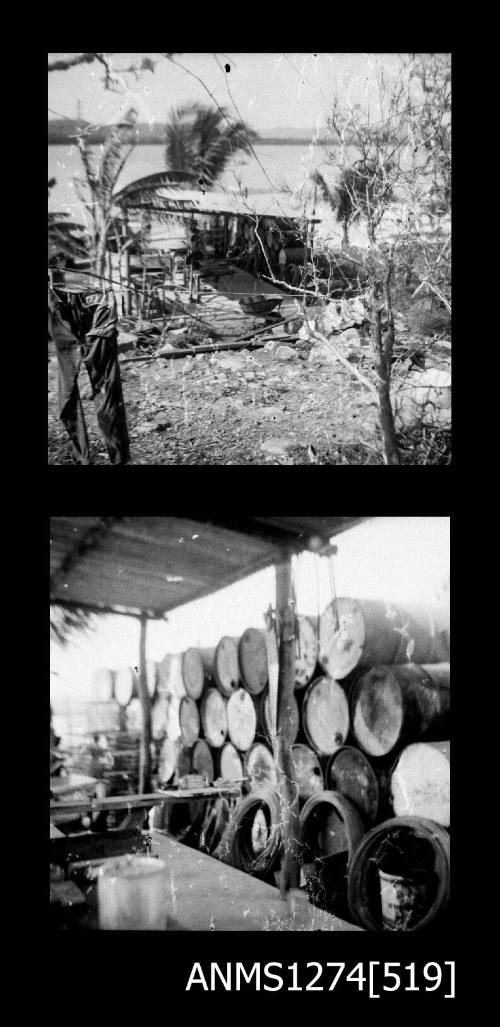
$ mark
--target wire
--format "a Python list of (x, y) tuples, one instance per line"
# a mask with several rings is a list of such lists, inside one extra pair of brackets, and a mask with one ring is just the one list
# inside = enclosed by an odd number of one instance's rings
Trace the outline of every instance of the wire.
[(330, 582), (330, 590), (332, 598), (332, 607), (334, 614), (335, 631), (339, 631), (339, 621), (338, 606), (334, 568), (334, 557), (331, 555), (327, 558), (328, 562), (328, 567)]
[(220, 843), (231, 816), (231, 806), (228, 800), (223, 797), (218, 797), (215, 801), (213, 805), (209, 806), (201, 831), (200, 837), (199, 850), (212, 855)]
[(317, 609), (317, 632), (318, 650), (319, 652), (320, 630), (320, 620), (321, 616), (320, 603), (320, 579), (319, 568), (320, 570), (319, 558), (317, 554), (314, 554), (315, 575), (316, 585)]

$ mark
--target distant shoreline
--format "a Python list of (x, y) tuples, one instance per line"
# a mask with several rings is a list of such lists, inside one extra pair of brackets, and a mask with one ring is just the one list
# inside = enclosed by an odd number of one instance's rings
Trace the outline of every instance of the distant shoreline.
[[(314, 142), (309, 138), (300, 139), (294, 138), (258, 138), (254, 140), (254, 145), (262, 146), (263, 145), (284, 145), (289, 146), (294, 145), (303, 146), (307, 146)], [(74, 145), (75, 141), (74, 135), (70, 135), (65, 138), (50, 138), (50, 134), (48, 140), (48, 145), (53, 146), (61, 146)], [(139, 146), (156, 146), (165, 144), (165, 139), (139, 139), (135, 144)], [(92, 141), (92, 145), (99, 145), (103, 140), (97, 137)], [(322, 145), (326, 144), (326, 140), (313, 140), (317, 145)]]

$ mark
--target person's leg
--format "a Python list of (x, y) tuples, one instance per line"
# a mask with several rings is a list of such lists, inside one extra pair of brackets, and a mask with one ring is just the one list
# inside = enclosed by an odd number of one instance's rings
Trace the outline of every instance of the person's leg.
[(59, 397), (59, 417), (72, 441), (74, 461), (84, 465), (90, 464), (88, 439), (78, 385), (78, 373), (81, 359), (79, 346), (77, 320), (69, 305), (63, 304), (53, 299), (49, 304), (49, 335), (54, 343), (58, 362), (59, 374), (58, 389)]
[(105, 440), (111, 464), (123, 464), (129, 461), (129, 441), (118, 356), (117, 325), (118, 319), (115, 296), (111, 293), (107, 298), (102, 300), (93, 311), (92, 325), (86, 336), (84, 351), (84, 362), (89, 375), (99, 424)]

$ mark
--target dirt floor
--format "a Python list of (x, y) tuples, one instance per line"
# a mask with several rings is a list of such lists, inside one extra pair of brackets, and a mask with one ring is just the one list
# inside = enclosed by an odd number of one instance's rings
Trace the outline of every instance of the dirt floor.
[[(247, 351), (138, 363), (125, 363), (129, 353), (120, 358), (133, 464), (272, 464), (349, 463), (352, 450), (362, 447), (365, 457), (361, 462), (382, 462), (376, 410), (365, 388), (339, 364), (308, 361), (308, 348), (291, 343), (295, 355), (284, 362), (262, 349)], [(49, 464), (72, 464), (71, 446), (57, 415), (57, 360), (49, 349)], [(108, 460), (96, 420), (86, 372), (81, 372), (79, 382), (94, 464), (106, 464)]]

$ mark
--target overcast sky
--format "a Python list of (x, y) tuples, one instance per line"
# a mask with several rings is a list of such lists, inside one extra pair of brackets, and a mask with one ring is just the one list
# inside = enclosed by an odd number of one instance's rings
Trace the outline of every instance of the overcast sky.
[[(243, 118), (258, 132), (278, 128), (319, 128), (335, 94), (361, 104), (373, 97), (377, 69), (383, 67), (391, 76), (398, 69), (400, 55), (396, 53), (235, 53), (228, 54), (184, 53), (174, 58), (200, 77), (214, 95), (221, 106), (227, 106), (234, 112), (229, 89)], [(125, 67), (147, 55), (157, 62), (154, 73), (144, 71), (137, 82), (130, 74), (124, 80), (125, 92), (121, 94), (104, 90), (103, 68), (99, 63), (81, 65), (66, 71), (49, 73), (49, 118), (57, 116), (75, 117), (80, 100), (82, 117), (93, 123), (110, 123), (133, 106), (138, 110), (140, 120), (163, 121), (172, 107), (195, 101), (210, 104), (210, 96), (188, 73), (156, 54), (115, 54), (111, 59), (116, 70)], [(49, 60), (72, 55), (50, 53)], [(227, 63), (231, 72), (224, 71)]]

